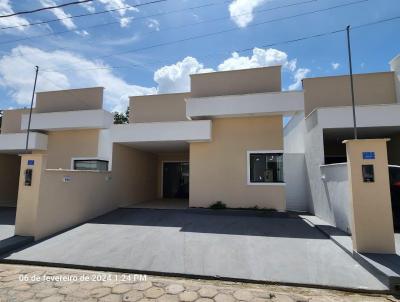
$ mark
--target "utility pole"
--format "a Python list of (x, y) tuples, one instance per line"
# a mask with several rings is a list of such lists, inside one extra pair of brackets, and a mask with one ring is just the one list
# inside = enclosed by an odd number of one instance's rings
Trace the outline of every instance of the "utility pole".
[(355, 141), (356, 140), (358, 139), (357, 130), (356, 114), (355, 107), (354, 86), (353, 80), (352, 61), (351, 49), (350, 34), (350, 26), (349, 24), (346, 28), (347, 36), (348, 57), (349, 62), (350, 82), (351, 89), (352, 107), (353, 119), (354, 137)]
[(27, 133), (26, 140), (26, 147), (25, 152), (28, 153), (29, 138), (30, 132), (31, 119), (32, 115), (33, 105), (35, 95), (37, 80), (39, 70), (39, 66), (35, 66), (35, 77), (33, 91), (31, 100), (29, 116)]

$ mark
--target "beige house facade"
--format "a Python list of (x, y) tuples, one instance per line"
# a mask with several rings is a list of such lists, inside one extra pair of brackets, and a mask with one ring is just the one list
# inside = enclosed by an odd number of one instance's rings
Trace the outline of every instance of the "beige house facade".
[[(37, 93), (30, 126), (28, 126), (29, 110), (4, 110), (0, 139), (0, 206), (16, 206), (16, 234), (42, 238), (120, 207), (147, 207), (153, 204), (168, 208), (202, 208), (219, 207), (284, 211), (310, 212), (349, 233), (354, 232), (354, 205), (359, 205), (359, 190), (351, 190), (358, 180), (349, 176), (349, 171), (363, 169), (361, 161), (351, 160), (360, 151), (349, 153), (343, 141), (352, 139), (352, 123), (349, 81), (347, 76), (303, 79), (303, 91), (283, 91), (281, 80), (281, 66), (219, 72), (192, 75), (190, 92), (141, 96), (132, 96), (129, 101), (130, 115), (128, 124), (113, 125), (113, 114), (103, 109), (103, 87), (98, 87)], [(389, 174), (389, 167), (397, 173), (400, 163), (400, 97), (398, 91), (398, 73), (394, 70), (389, 72), (355, 75), (356, 108), (360, 139), (387, 139), (387, 164), (377, 175)], [(387, 194), (391, 186), (389, 178), (375, 183)], [(390, 218), (382, 229), (388, 233), (393, 222)], [(386, 210), (395, 213), (386, 194)], [(366, 143), (361, 152), (373, 153)], [(291, 116), (290, 120), (286, 125), (283, 118)], [(27, 145), (27, 130), (31, 129)]]

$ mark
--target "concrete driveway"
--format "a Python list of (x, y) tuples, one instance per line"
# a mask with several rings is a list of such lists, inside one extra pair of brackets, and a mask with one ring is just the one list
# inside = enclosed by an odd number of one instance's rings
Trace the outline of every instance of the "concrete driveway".
[(163, 210), (141, 209), (120, 209), (106, 215), (10, 255), (5, 259), (108, 268), (127, 269), (136, 271), (218, 277), (324, 286), (359, 289), (386, 290), (385, 286), (347, 254), (318, 230), (297, 216), (292, 217), (285, 214), (264, 214), (259, 212), (204, 210)]

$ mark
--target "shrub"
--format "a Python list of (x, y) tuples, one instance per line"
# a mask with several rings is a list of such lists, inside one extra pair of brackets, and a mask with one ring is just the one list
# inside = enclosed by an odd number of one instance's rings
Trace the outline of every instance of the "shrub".
[(213, 209), (226, 209), (226, 204), (222, 203), (224, 202), (218, 201), (214, 203), (208, 208)]

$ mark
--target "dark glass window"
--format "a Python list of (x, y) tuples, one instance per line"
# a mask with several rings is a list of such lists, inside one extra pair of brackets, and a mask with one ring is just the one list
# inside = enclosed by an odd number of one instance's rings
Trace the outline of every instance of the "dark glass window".
[(77, 170), (89, 170), (104, 171), (108, 171), (108, 161), (100, 160), (74, 160), (74, 169)]
[(283, 174), (283, 154), (279, 153), (250, 153), (249, 157), (250, 167), (250, 183), (284, 183)]

